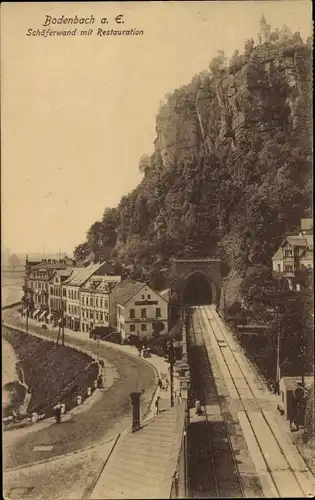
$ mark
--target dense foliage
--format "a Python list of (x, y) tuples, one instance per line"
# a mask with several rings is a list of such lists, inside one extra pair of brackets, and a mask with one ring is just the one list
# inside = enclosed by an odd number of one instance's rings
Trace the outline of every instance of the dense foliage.
[(108, 256), (130, 267), (132, 278), (148, 280), (158, 290), (170, 283), (169, 262), (172, 256), (184, 258), (219, 257), (229, 266), (229, 272), (224, 285), (224, 303), (227, 309), (239, 311), (242, 301), (248, 311), (254, 311), (255, 319), (270, 327), (260, 341), (246, 347), (267, 377), (275, 378), (276, 364), (276, 343), (278, 332), (282, 331), (281, 366), (283, 374), (294, 375), (311, 372), (313, 363), (312, 287), (305, 287), (301, 297), (275, 313), (270, 297), (283, 286), (272, 279), (270, 260), (287, 233), (298, 233), (301, 218), (311, 216), (312, 177), (311, 110), (312, 82), (312, 40), (303, 41), (298, 33), (293, 34), (285, 27), (269, 34), (268, 41), (263, 40), (256, 46), (252, 39), (245, 42), (243, 54), (236, 51), (229, 62), (222, 51), (210, 62), (208, 69), (195, 76), (192, 81), (167, 95), (161, 104), (156, 117), (156, 138), (152, 155), (140, 157), (139, 168), (143, 176), (142, 182), (127, 196), (123, 196), (117, 208), (106, 210), (101, 221), (94, 224), (87, 233), (87, 242), (77, 248), (77, 252), (90, 251), (95, 256)]
[(139, 166), (144, 180), (127, 196), (123, 196), (117, 208), (106, 209), (102, 219), (92, 225), (87, 234), (87, 241), (76, 249), (75, 255), (99, 259), (110, 257), (133, 266), (135, 277), (142, 277), (167, 264), (171, 256), (190, 257), (220, 256), (243, 277), (249, 264), (270, 266), (270, 259), (286, 231), (296, 231), (302, 216), (306, 216), (311, 204), (311, 48), (296, 35), (279, 37), (279, 30), (270, 36), (272, 41), (255, 47), (253, 39), (246, 41), (243, 55), (236, 52), (228, 62), (222, 51), (209, 63), (209, 69), (195, 76), (190, 83), (167, 95), (158, 112), (156, 120), (157, 137), (153, 154), (141, 157)]

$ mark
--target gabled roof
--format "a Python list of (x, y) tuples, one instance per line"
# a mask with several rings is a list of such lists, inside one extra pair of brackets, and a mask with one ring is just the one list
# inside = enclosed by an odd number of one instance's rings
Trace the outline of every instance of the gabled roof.
[(105, 468), (96, 487), (91, 495), (91, 499), (101, 498), (106, 499), (153, 499), (170, 498), (173, 477), (176, 472), (184, 429), (185, 411), (185, 402), (167, 410), (152, 420), (137, 431), (132, 433), (131, 432), (122, 437), (108, 464)]
[(102, 267), (104, 263), (99, 263), (95, 264), (92, 264), (86, 267), (74, 268), (72, 273), (69, 278), (65, 281), (65, 284), (72, 286), (80, 286), (84, 284), (90, 277)]
[(52, 263), (42, 262), (38, 264), (31, 267), (31, 270), (37, 270), (41, 269), (50, 270), (66, 269), (68, 266), (68, 264), (58, 262), (56, 263)]
[(159, 294), (162, 298), (168, 302), (169, 302), (171, 293), (171, 289), (169, 288), (164, 290), (160, 292), (159, 293)]
[(109, 275), (101, 276), (93, 275), (92, 277), (88, 279), (88, 280), (83, 287), (83, 290), (94, 289), (92, 290), (101, 291), (108, 291), (109, 288), (113, 287), (113, 286), (121, 281), (121, 276), (115, 276)]
[(146, 285), (142, 283), (137, 282), (127, 279), (122, 281), (114, 288), (115, 296), (117, 301), (120, 305), (124, 305), (138, 292)]
[(280, 246), (277, 251), (275, 253), (272, 258), (272, 260), (277, 260), (277, 259), (281, 260), (283, 256), (283, 254)]
[(286, 240), (293, 246), (302, 246), (302, 247), (307, 245), (307, 241), (305, 237), (303, 236), (288, 236)]
[(75, 268), (73, 267), (69, 267), (65, 269), (61, 269), (56, 271), (56, 275), (60, 277), (69, 277)]

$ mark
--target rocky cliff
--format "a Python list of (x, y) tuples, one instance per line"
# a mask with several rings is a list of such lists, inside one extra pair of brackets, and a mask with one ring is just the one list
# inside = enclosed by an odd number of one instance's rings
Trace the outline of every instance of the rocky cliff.
[[(303, 42), (299, 35), (271, 36), (266, 41), (255, 47), (252, 40), (246, 42), (243, 55), (236, 52), (228, 64), (222, 52), (210, 62), (209, 70), (195, 76), (191, 82), (168, 95), (158, 111), (156, 122), (156, 137), (153, 155), (141, 159), (141, 168), (144, 174), (141, 184), (129, 195), (123, 198), (114, 213), (116, 238), (112, 239), (112, 257), (137, 264), (139, 274), (158, 261), (167, 266), (170, 256), (193, 257), (220, 257), (228, 263), (231, 272), (226, 281), (225, 301), (228, 306), (238, 299), (239, 285), (246, 274), (248, 266), (263, 264), (270, 266), (270, 259), (287, 230), (295, 230), (311, 206), (311, 66), (311, 45)], [(109, 229), (106, 213), (97, 230), (103, 237)], [(96, 250), (101, 254), (103, 249), (100, 245)]]

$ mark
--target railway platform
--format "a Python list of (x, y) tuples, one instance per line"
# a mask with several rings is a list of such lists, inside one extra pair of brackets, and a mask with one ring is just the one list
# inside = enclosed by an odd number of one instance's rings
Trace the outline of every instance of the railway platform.
[[(278, 398), (269, 392), (262, 379), (246, 357), (232, 334), (212, 306), (199, 306), (192, 309), (188, 338), (189, 342), (189, 362), (191, 366), (192, 389), (191, 394), (191, 463), (191, 497), (200, 497), (201, 493), (215, 497), (240, 497), (301, 498), (313, 496), (315, 490), (313, 475), (293, 441), (287, 428), (277, 411)], [(202, 415), (197, 415), (192, 403), (200, 399)], [(209, 477), (209, 483), (205, 484), (202, 472), (202, 466)], [(199, 433), (203, 437), (194, 443)]]

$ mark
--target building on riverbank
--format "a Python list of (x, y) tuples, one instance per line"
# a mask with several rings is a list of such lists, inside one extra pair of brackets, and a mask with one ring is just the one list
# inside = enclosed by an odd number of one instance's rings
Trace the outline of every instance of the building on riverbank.
[(65, 269), (69, 266), (63, 261), (48, 261), (44, 260), (39, 263), (26, 268), (25, 285), (24, 292), (29, 295), (32, 300), (33, 307), (29, 314), (35, 319), (36, 318), (42, 320), (49, 314), (49, 283), (53, 276), (55, 271)]
[(56, 325), (61, 319), (63, 312), (64, 302), (66, 299), (66, 289), (63, 285), (65, 282), (71, 275), (75, 268), (73, 267), (69, 267), (65, 269), (56, 270), (53, 275), (49, 283), (49, 313), (47, 317), (48, 321)]
[[(86, 267), (75, 268), (69, 277), (62, 285), (63, 291), (64, 310), (65, 318), (65, 326), (75, 331), (81, 331), (81, 319), (82, 315), (81, 306), (82, 303), (81, 298), (81, 293), (82, 287), (86, 284), (88, 280), (97, 275), (99, 277), (110, 275), (109, 273), (113, 272), (113, 266), (108, 261), (92, 264)], [(93, 312), (94, 310), (94, 297), (93, 299)], [(91, 318), (83, 318), (89, 320)]]
[(152, 289), (146, 284), (126, 279), (120, 283), (113, 289), (111, 319), (114, 323), (123, 341), (130, 336), (136, 336), (140, 339), (149, 338), (160, 333), (166, 333), (168, 326), (168, 304), (167, 299), (163, 297), (157, 292)]
[(109, 327), (110, 302), (111, 291), (121, 280), (121, 276), (109, 276), (111, 275), (101, 276), (97, 274), (91, 277), (82, 287), (80, 290), (81, 315), (81, 331), (88, 332), (94, 329), (94, 327)]

